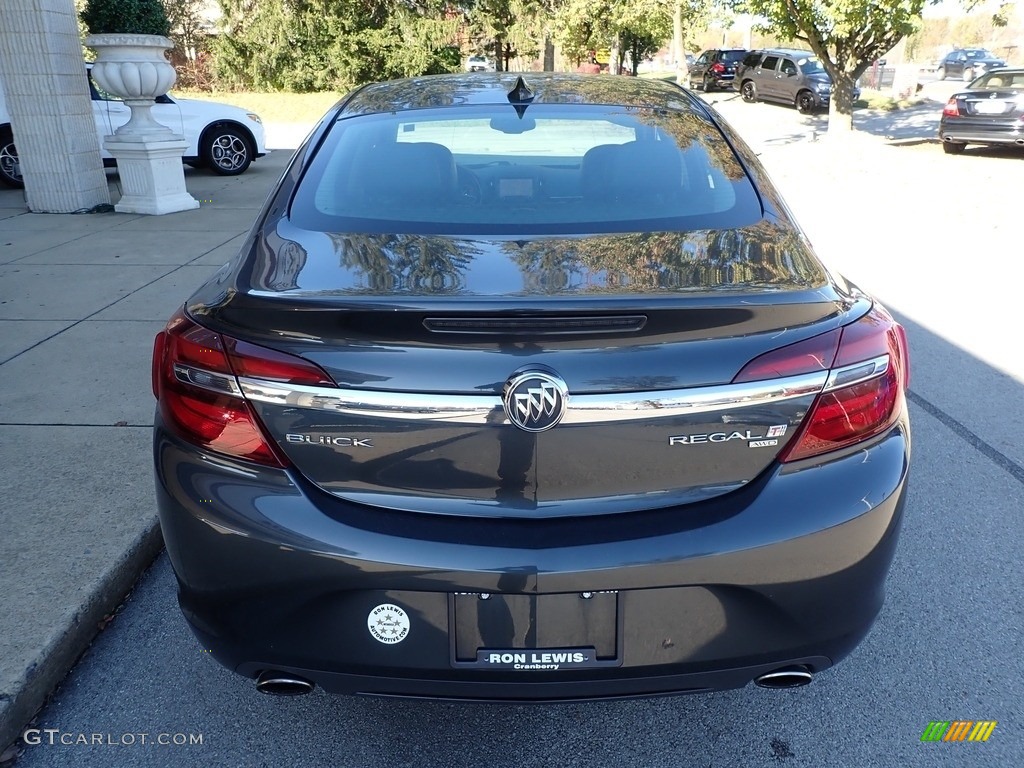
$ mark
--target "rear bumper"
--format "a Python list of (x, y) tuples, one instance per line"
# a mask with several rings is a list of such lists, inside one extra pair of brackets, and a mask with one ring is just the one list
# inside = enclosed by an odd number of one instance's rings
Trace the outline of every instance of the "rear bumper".
[(996, 144), (1024, 144), (1024, 123), (1016, 119), (1009, 120), (1001, 119), (1000, 120), (969, 117), (949, 118), (944, 116), (940, 122), (939, 135), (940, 140), (946, 142)]
[[(203, 455), (156, 428), (154, 444), (161, 525), (180, 588), (180, 605), (205, 649), (227, 667), (252, 678), (265, 669), (290, 671), (335, 692), (470, 699), (561, 700), (702, 691), (738, 687), (775, 668), (797, 663), (816, 673), (845, 657), (868, 632), (882, 603), (885, 578), (894, 552), (904, 504), (910, 447), (905, 421), (869, 446), (823, 465), (775, 467), (748, 487), (716, 500), (689, 507), (593, 518), (501, 521), (402, 513), (350, 504), (324, 494), (289, 473)], [(478, 600), (480, 595), (575, 595), (612, 592), (617, 628), (602, 667), (522, 671), (478, 668), (456, 644), (456, 600)], [(401, 605), (410, 622), (404, 641), (387, 645), (373, 638), (367, 628), (368, 613), (381, 604)], [(528, 648), (515, 620), (510, 618), (508, 641), (487, 647)], [(480, 637), (495, 637), (494, 628), (479, 627)]]

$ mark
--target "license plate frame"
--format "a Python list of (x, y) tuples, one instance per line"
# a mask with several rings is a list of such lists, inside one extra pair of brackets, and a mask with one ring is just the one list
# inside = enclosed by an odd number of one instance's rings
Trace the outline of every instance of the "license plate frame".
[(622, 613), (617, 591), (543, 594), (519, 594), (453, 593), (449, 595), (449, 620), (450, 662), (453, 667), (517, 673), (554, 672), (621, 666)]
[[(594, 648), (553, 648), (549, 649), (479, 649), (476, 662), (469, 662), (470, 666), (489, 669), (520, 671), (567, 671), (577, 669), (588, 669), (620, 665), (618, 659), (599, 659)], [(458, 665), (462, 666), (467, 663), (461, 661)]]

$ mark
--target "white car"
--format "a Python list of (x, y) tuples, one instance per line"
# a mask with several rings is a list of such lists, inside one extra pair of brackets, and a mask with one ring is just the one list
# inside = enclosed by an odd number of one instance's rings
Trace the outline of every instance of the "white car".
[[(258, 115), (240, 108), (220, 103), (185, 99), (165, 95), (158, 98), (151, 112), (155, 119), (183, 136), (189, 143), (183, 158), (184, 162), (194, 167), (207, 167), (218, 175), (236, 175), (245, 171), (254, 159), (266, 155), (264, 128)], [(103, 138), (128, 121), (131, 109), (119, 99), (103, 92), (96, 86), (89, 71), (88, 78), (95, 124), (105, 166), (112, 167), (116, 163), (103, 147)], [(17, 151), (4, 95), (0, 86), (0, 182), (15, 187), (23, 186)]]
[(494, 61), (483, 56), (476, 55), (468, 57), (464, 70), (468, 72), (489, 71), (493, 72), (497, 69)]

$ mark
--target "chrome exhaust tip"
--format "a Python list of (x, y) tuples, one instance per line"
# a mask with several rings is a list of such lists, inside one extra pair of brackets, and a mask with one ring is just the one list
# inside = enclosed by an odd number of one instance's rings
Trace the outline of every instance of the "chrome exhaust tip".
[(274, 670), (265, 670), (257, 677), (256, 688), (259, 692), (270, 695), (287, 696), (295, 696), (311, 693), (315, 687), (315, 683), (293, 674)]
[(760, 676), (754, 681), (757, 686), (770, 689), (790, 689), (804, 686), (811, 682), (813, 675), (804, 666), (792, 666), (778, 669)]

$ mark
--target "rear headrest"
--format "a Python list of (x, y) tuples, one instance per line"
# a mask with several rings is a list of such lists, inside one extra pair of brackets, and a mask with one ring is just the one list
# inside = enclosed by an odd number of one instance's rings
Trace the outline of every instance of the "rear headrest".
[(581, 163), (581, 180), (583, 196), (591, 198), (606, 198), (611, 196), (611, 188), (613, 176), (613, 166), (614, 158), (621, 145), (613, 144), (606, 144), (593, 147), (584, 154)]
[(618, 185), (621, 195), (674, 196), (680, 192), (682, 179), (682, 163), (680, 153), (673, 143), (668, 141), (645, 141), (623, 144), (615, 162), (616, 174), (619, 178)]
[(373, 199), (402, 203), (448, 202), (454, 195), (457, 184), (457, 170), (451, 150), (439, 144), (424, 142), (400, 142), (374, 145), (360, 155), (353, 170), (353, 182), (361, 186), (367, 195)]
[(612, 144), (595, 146), (586, 152), (581, 163), (581, 179), (584, 197), (603, 199), (667, 198), (678, 195), (682, 187), (683, 170), (680, 152), (671, 141), (635, 141), (618, 145)]

